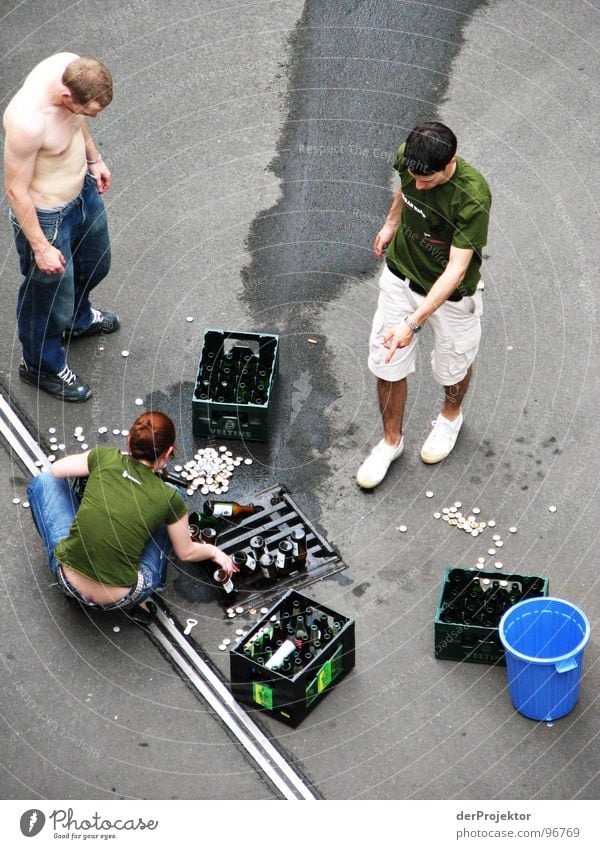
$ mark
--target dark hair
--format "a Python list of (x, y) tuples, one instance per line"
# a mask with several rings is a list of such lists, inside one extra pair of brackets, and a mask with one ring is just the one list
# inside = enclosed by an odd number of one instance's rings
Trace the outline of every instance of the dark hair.
[(131, 455), (134, 459), (147, 461), (153, 463), (170, 447), (174, 446), (176, 433), (173, 421), (165, 414), (159, 411), (149, 411), (139, 415), (131, 427), (129, 434), (129, 448)]
[(406, 140), (402, 165), (415, 174), (426, 176), (443, 170), (454, 156), (457, 148), (457, 138), (451, 129), (439, 122), (427, 122), (418, 125), (412, 130)]
[(103, 63), (96, 59), (83, 57), (79, 57), (68, 64), (62, 76), (62, 83), (68, 88), (75, 103), (80, 106), (85, 106), (95, 100), (104, 108), (113, 100), (113, 85), (111, 73)]

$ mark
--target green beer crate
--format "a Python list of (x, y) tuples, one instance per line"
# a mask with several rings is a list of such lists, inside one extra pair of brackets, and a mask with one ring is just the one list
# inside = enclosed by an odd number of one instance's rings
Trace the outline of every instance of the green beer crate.
[(205, 330), (201, 355), (192, 398), (192, 427), (194, 436), (232, 438), (254, 441), (266, 441), (268, 437), (269, 417), (273, 409), (273, 399), (279, 364), (279, 335), (272, 334), (210, 328)]
[[(230, 652), (231, 691), (236, 699), (263, 711), (292, 727), (296, 727), (355, 665), (355, 628), (354, 621), (293, 590), (289, 590), (281, 599), (242, 639)], [(267, 669), (245, 651), (260, 633), (271, 626), (274, 618), (279, 622), (285, 612), (289, 612), (295, 603), (302, 612), (311, 611), (314, 621), (325, 614), (332, 621), (339, 623), (339, 631), (295, 674), (287, 674), (275, 669)]]
[[(450, 566), (446, 568), (434, 621), (435, 656), (440, 659), (490, 664), (506, 665), (504, 649), (500, 641), (498, 627), (501, 618), (506, 609), (523, 599), (549, 595), (549, 582), (548, 578), (510, 573), (509, 574)], [(473, 590), (475, 586), (479, 587), (477, 600), (473, 600)], [(504, 590), (507, 594), (500, 598), (497, 590)]]

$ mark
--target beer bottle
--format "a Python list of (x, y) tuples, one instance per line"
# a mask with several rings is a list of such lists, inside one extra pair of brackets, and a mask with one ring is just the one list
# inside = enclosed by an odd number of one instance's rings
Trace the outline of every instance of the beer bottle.
[(250, 557), (243, 551), (238, 551), (233, 553), (231, 558), (232, 560), (238, 568), (241, 575), (252, 575), (256, 574), (257, 565), (254, 557)]
[(329, 624), (329, 616), (325, 613), (321, 613), (318, 624), (321, 637), (322, 641), (326, 635), (331, 636), (331, 630)]
[(296, 632), (295, 642), (298, 649), (304, 649), (308, 641), (308, 634), (305, 630), (299, 629)]
[(296, 644), (291, 640), (285, 640), (277, 650), (277, 651), (272, 654), (268, 664), (265, 664), (267, 669), (278, 669), (283, 663), (286, 660), (296, 651)]
[(288, 540), (283, 539), (279, 544), (277, 554), (277, 568), (279, 576), (287, 576), (292, 571), (293, 557), (292, 553), (293, 549), (292, 543)]
[(511, 606), (517, 603), (521, 598), (521, 592), (519, 584), (515, 582), (511, 583), (511, 588), (509, 594), (509, 605)]
[(482, 597), (484, 591), (484, 587), (482, 585), (482, 579), (478, 577), (474, 577), (468, 587), (469, 593), (476, 597)]
[(260, 567), (264, 578), (270, 581), (276, 579), (277, 573), (275, 562), (273, 557), (266, 551), (260, 558)]
[(263, 537), (258, 535), (251, 538), (249, 543), (251, 551), (257, 563), (259, 563), (262, 556), (266, 552), (266, 548), (265, 541)]
[(496, 595), (499, 611), (502, 614), (510, 605), (509, 597), (509, 593), (507, 589), (508, 582), (504, 580), (499, 582), (499, 586), (496, 592)]
[(295, 564), (297, 568), (305, 568), (307, 557), (307, 550), (306, 533), (305, 528), (301, 527), (293, 530), (290, 537), (293, 549), (292, 552)]
[(272, 629), (273, 627), (273, 638), (277, 643), (282, 643), (285, 637), (285, 632), (282, 625), (281, 621), (279, 619), (273, 623)]
[(237, 502), (206, 500), (203, 507), (203, 511), (205, 515), (229, 517), (239, 517), (253, 514), (259, 511), (261, 508), (252, 504), (244, 505)]
[(200, 530), (201, 541), (208, 544), (216, 545), (217, 533), (215, 529), (210, 527), (205, 527)]
[(248, 389), (246, 384), (243, 382), (238, 385), (237, 390), (237, 397), (236, 399), (238, 404), (248, 404), (250, 400), (250, 393)]
[(172, 484), (183, 489), (187, 488), (188, 484), (181, 476), (180, 474), (164, 467), (154, 473), (164, 481)]
[(256, 371), (256, 364), (252, 358), (243, 362), (240, 372), (240, 377), (249, 383), (255, 375)]
[(469, 578), (465, 571), (459, 568), (451, 570), (448, 577), (450, 585), (457, 587), (461, 590), (469, 580)]
[(232, 600), (237, 595), (233, 581), (225, 569), (217, 569), (213, 575), (214, 580), (218, 587), (222, 588), (227, 595), (228, 600)]
[(213, 527), (217, 532), (223, 529), (225, 521), (219, 517), (205, 515), (196, 511), (190, 513), (189, 518), (189, 524), (194, 526), (199, 530), (206, 527)]

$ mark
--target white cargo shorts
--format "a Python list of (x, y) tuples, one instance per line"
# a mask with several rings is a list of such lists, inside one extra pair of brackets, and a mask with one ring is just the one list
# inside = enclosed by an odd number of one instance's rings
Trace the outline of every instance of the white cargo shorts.
[[(465, 296), (459, 301), (445, 301), (426, 322), (433, 335), (433, 349), (431, 353), (431, 367), (435, 381), (442, 386), (452, 386), (462, 381), (477, 355), (481, 336), (481, 318), (483, 311), (482, 292), (479, 288), (473, 296)], [(368, 364), (370, 371), (379, 378), (393, 382), (403, 379), (415, 371), (418, 338), (415, 334), (407, 347), (397, 349), (390, 362), (386, 364), (385, 359), (389, 352), (383, 345), (383, 338), (386, 332), (393, 327), (404, 323), (404, 319), (411, 316), (424, 300), (424, 296), (412, 291), (409, 287), (407, 279), (397, 277), (385, 265), (380, 278), (380, 291), (378, 305), (373, 319)]]

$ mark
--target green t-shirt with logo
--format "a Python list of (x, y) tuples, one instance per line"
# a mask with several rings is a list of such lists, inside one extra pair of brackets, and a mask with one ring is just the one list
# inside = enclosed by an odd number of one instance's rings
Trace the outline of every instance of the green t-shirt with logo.
[(428, 291), (447, 266), (451, 246), (475, 250), (459, 290), (464, 294), (473, 295), (480, 277), (481, 254), (487, 238), (492, 193), (483, 175), (461, 157), (456, 155), (456, 167), (453, 177), (447, 182), (432, 189), (416, 190), (414, 180), (402, 163), (404, 143), (398, 150), (394, 166), (400, 175), (403, 201), (400, 224), (386, 251), (387, 262), (393, 270), (415, 281)]
[(173, 524), (187, 514), (187, 503), (178, 491), (161, 480), (148, 467), (113, 447), (96, 447), (90, 451), (88, 458), (89, 476), (82, 501), (67, 537), (56, 545), (54, 553), (58, 561), (92, 579), (108, 585), (127, 586), (136, 583), (140, 557), (148, 538), (162, 523)]

